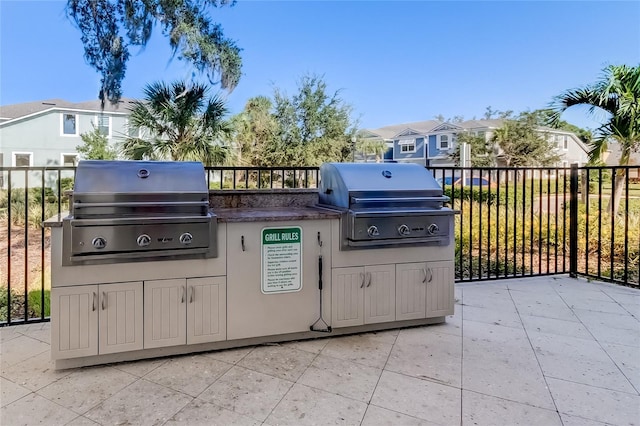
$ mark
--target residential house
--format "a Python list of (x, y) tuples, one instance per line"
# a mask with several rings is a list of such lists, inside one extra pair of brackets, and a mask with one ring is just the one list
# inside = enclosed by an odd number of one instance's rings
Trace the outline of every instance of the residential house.
[[(487, 141), (491, 140), (495, 130), (501, 127), (503, 123), (503, 119), (492, 119), (488, 120), (470, 120), (458, 123), (451, 123), (432, 120), (387, 126), (377, 129), (366, 129), (359, 133), (365, 137), (383, 139), (391, 148), (391, 153), (384, 157), (386, 161), (411, 162), (427, 166), (450, 167), (455, 166), (452, 156), (457, 144), (457, 135), (463, 132), (471, 132), (476, 135), (485, 137)], [(540, 126), (539, 131), (545, 135), (555, 146), (561, 157), (561, 161), (556, 165), (561, 167), (576, 163), (583, 165), (588, 161), (588, 149), (575, 133)], [(501, 159), (501, 152), (500, 147), (494, 147), (498, 167), (506, 165)]]
[[(611, 167), (619, 165), (621, 155), (621, 151), (620, 144), (615, 142), (608, 143), (608, 149), (604, 156), (603, 155), (603, 160), (607, 166), (611, 166)], [(631, 168), (629, 171), (629, 179), (640, 179), (640, 152), (632, 152), (629, 161), (629, 166), (638, 166), (638, 168)]]
[(76, 147), (83, 144), (80, 135), (97, 128), (106, 135), (112, 145), (116, 145), (129, 135), (128, 126), (129, 107), (134, 100), (124, 99), (114, 106), (107, 102), (102, 110), (100, 100), (75, 103), (57, 99), (0, 106), (0, 167), (52, 166), (74, 166), (79, 158)]

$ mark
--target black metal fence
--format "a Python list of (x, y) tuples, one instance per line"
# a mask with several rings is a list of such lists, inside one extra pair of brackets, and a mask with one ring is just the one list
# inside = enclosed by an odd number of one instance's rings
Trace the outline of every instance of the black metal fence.
[[(451, 199), (451, 206), (461, 213), (455, 217), (456, 281), (474, 281), (570, 273), (631, 286), (640, 286), (640, 167), (514, 168), (429, 168)], [(0, 169), (0, 326), (28, 322), (49, 320), (50, 269), (49, 230), (41, 226), (42, 221), (68, 209), (68, 200), (64, 192), (71, 189), (75, 173), (74, 167), (14, 167)], [(317, 167), (288, 168), (259, 168), (211, 167), (206, 169), (209, 189), (317, 188), (319, 179)], [(619, 207), (614, 215), (610, 201), (617, 187), (620, 195)]]

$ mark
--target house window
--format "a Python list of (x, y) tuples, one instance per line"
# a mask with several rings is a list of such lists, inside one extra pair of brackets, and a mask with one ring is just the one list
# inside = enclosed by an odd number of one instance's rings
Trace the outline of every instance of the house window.
[(486, 132), (484, 131), (477, 131), (476, 135), (479, 137), (485, 138), (486, 134)]
[(77, 164), (78, 158), (78, 154), (74, 153), (62, 153), (61, 156), (61, 165), (64, 166), (68, 166), (75, 167)]
[(78, 122), (76, 114), (66, 113), (62, 113), (61, 120), (62, 120), (61, 125), (62, 135), (74, 136), (78, 136), (78, 128), (77, 124)]
[(110, 131), (111, 129), (110, 123), (111, 125), (111, 117), (102, 115), (98, 115), (96, 119), (96, 126), (99, 132), (104, 135), (108, 137), (112, 136)]
[(33, 165), (33, 153), (29, 152), (13, 152), (12, 166), (17, 167), (29, 167)]
[(410, 153), (415, 152), (415, 139), (407, 139), (405, 140), (400, 140), (399, 143), (400, 147), (400, 151), (403, 153)]
[(563, 137), (563, 150), (568, 150), (568, 138), (565, 134)]
[(439, 135), (439, 150), (448, 150), (450, 146), (449, 143), (449, 135)]

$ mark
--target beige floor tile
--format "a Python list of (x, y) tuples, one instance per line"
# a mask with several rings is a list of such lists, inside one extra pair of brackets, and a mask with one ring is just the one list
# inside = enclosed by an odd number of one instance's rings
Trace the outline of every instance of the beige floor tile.
[(636, 347), (619, 345), (608, 343), (602, 343), (602, 346), (622, 372), (635, 388), (636, 391), (640, 393), (640, 348)]
[(402, 330), (392, 350), (388, 361), (385, 370), (391, 371), (411, 376), (435, 381), (457, 387), (461, 386), (462, 337), (437, 333), (425, 333), (418, 329)]
[(181, 356), (172, 358), (146, 375), (145, 379), (167, 387), (180, 392), (196, 397), (216, 380), (233, 366), (230, 364), (201, 355), (194, 355), (190, 356)]
[(85, 416), (100, 424), (110, 424), (155, 425), (162, 425), (172, 417), (192, 400), (192, 398), (180, 393), (143, 379), (139, 380), (120, 391), (86, 413)]
[(269, 414), (291, 387), (294, 383), (238, 366), (234, 366), (201, 394), (199, 398), (224, 408), (243, 414), (260, 421), (264, 421)]
[(460, 423), (461, 399), (460, 400), (461, 390), (456, 388), (391, 372), (384, 371), (374, 393), (371, 403), (377, 406), (429, 421), (447, 425)]
[(601, 312), (576, 308), (574, 310), (576, 315), (583, 323), (587, 328), (591, 330), (592, 326), (604, 328), (628, 330), (637, 332), (640, 331), (640, 319), (635, 318), (627, 313), (623, 314), (617, 314), (605, 312)]
[(543, 333), (529, 332), (530, 338), (545, 376), (631, 393), (636, 393), (635, 389), (607, 354), (596, 341)]
[(315, 354), (300, 350), (291, 347), (279, 345), (257, 346), (252, 352), (239, 361), (237, 365), (262, 373), (294, 382), (300, 377), (316, 356)]
[(290, 347), (312, 353), (317, 354), (321, 352), (323, 348), (327, 345), (330, 340), (329, 338), (322, 338), (318, 339), (315, 339), (296, 341), (281, 344), (286, 347)]
[(573, 416), (566, 414), (561, 413), (560, 416), (562, 420), (564, 426), (604, 426), (609, 424), (580, 417)]
[(525, 328), (529, 332), (540, 332), (583, 339), (594, 340), (592, 335), (588, 331), (580, 322), (561, 320), (536, 316), (522, 315), (521, 318)]
[(217, 351), (207, 352), (203, 354), (214, 359), (232, 364), (236, 364), (255, 348), (252, 346), (234, 349), (230, 349)]
[(429, 421), (410, 416), (373, 405), (369, 405), (363, 420), (360, 426), (434, 426), (438, 424)]
[(463, 351), (462, 388), (547, 409), (553, 409), (554, 405), (545, 383), (544, 377), (531, 347), (530, 348), (497, 344), (493, 342), (481, 341), (475, 341), (464, 338)]
[(581, 417), (597, 421), (619, 425), (640, 424), (640, 396), (613, 391), (556, 379), (548, 378), (547, 382), (560, 413)]
[[(42, 342), (50, 345), (51, 335), (51, 331), (49, 326), (42, 326), (27, 330), (22, 333), (26, 336), (38, 340)], [(42, 323), (47, 325), (50, 323)]]
[(168, 426), (174, 425), (207, 426), (227, 426), (231, 425), (238, 426), (260, 426), (260, 422), (251, 418), (215, 405), (199, 399), (195, 399), (188, 404), (179, 412), (172, 417), (166, 424)]
[(0, 377), (0, 407), (4, 407), (32, 392), (30, 390), (24, 387), (19, 384), (9, 380), (3, 377)]
[(383, 368), (386, 363), (392, 347), (392, 343), (387, 343), (377, 339), (370, 334), (364, 334), (333, 338), (321, 352), (324, 355), (336, 358), (343, 359), (378, 368)]
[(44, 425), (49, 426), (62, 425), (66, 424), (75, 418), (77, 414), (38, 395), (34, 394), (30, 394), (4, 407), (0, 412), (0, 424), (9, 426), (34, 425)]
[(11, 366), (37, 355), (50, 350), (50, 345), (35, 339), (22, 335), (10, 340), (5, 344), (3, 343), (0, 347), (1, 351), (0, 355), (0, 359), (2, 366)]
[(562, 426), (561, 420), (557, 412), (550, 410), (534, 407), (530, 405), (519, 403), (474, 392), (463, 390), (462, 399), (462, 423), (472, 425), (503, 426), (533, 426), (537, 425), (544, 426)]
[(78, 413), (83, 414), (135, 381), (136, 377), (110, 366), (102, 366), (79, 369), (55, 382), (37, 391), (38, 394)]
[(349, 361), (328, 357), (320, 354), (313, 362), (298, 381), (299, 383), (315, 388), (368, 403), (372, 395), (381, 374), (383, 370), (376, 368), (367, 366)]
[[(7, 327), (1, 327), (0, 330), (0, 349), (2, 348), (2, 344), (12, 339), (22, 336), (23, 335), (16, 330), (17, 326), (9, 326)], [(2, 353), (1, 349), (0, 353)]]
[(65, 425), (66, 426), (96, 426), (99, 424), (83, 416), (78, 416), (73, 420)]
[(294, 426), (313, 425), (357, 425), (361, 422), (367, 407), (365, 403), (302, 385), (296, 383), (269, 416), (265, 423), (276, 425), (290, 425)]
[(511, 348), (522, 349), (520, 348), (531, 349), (530, 343), (524, 328), (505, 327), (501, 325), (484, 323), (473, 321), (463, 320), (463, 335), (466, 340), (470, 340), (490, 343), (494, 344), (496, 348)]
[(515, 309), (513, 311), (478, 307), (465, 305), (463, 308), (463, 317), (465, 321), (473, 321), (504, 326), (518, 328), (522, 328), (522, 324), (519, 316)]
[(133, 375), (139, 377), (141, 377), (149, 373), (170, 360), (172, 358), (160, 358), (158, 359), (149, 359), (113, 364), (113, 367), (125, 372)]
[(36, 391), (72, 373), (74, 370), (55, 370), (54, 366), (54, 362), (50, 360), (50, 353), (46, 351), (34, 357), (29, 358), (19, 363), (3, 369), (3, 376), (33, 391)]

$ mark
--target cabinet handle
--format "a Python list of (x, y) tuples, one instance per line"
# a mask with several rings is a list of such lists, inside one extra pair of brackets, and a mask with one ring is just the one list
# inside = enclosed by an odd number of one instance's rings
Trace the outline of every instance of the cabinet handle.
[(361, 272), (360, 274), (360, 278), (361, 282), (360, 288), (363, 288), (365, 284), (365, 274)]
[(181, 303), (184, 303), (185, 301), (185, 287), (183, 286), (181, 286)]
[(105, 310), (106, 308), (106, 292), (103, 291), (102, 294), (102, 299), (101, 306), (102, 310)]
[(191, 289), (190, 290), (189, 303), (193, 303), (194, 298), (194, 294), (195, 290), (193, 286), (189, 288)]
[(422, 283), (426, 283), (427, 281), (427, 269), (425, 268), (422, 269), (424, 276), (424, 277), (422, 281)]
[(433, 278), (433, 273), (431, 269), (432, 268), (428, 268), (429, 276), (428, 281), (429, 283), (432, 282)]
[(245, 239), (243, 235), (241, 237), (241, 245), (243, 253), (245, 250), (246, 252), (245, 243)]
[(365, 287), (369, 287), (371, 285), (372, 275), (371, 277), (371, 272), (367, 272), (366, 274), (367, 278), (367, 286)]
[(95, 292), (93, 292), (92, 303), (92, 311), (95, 311), (96, 309), (96, 303), (97, 293)]

